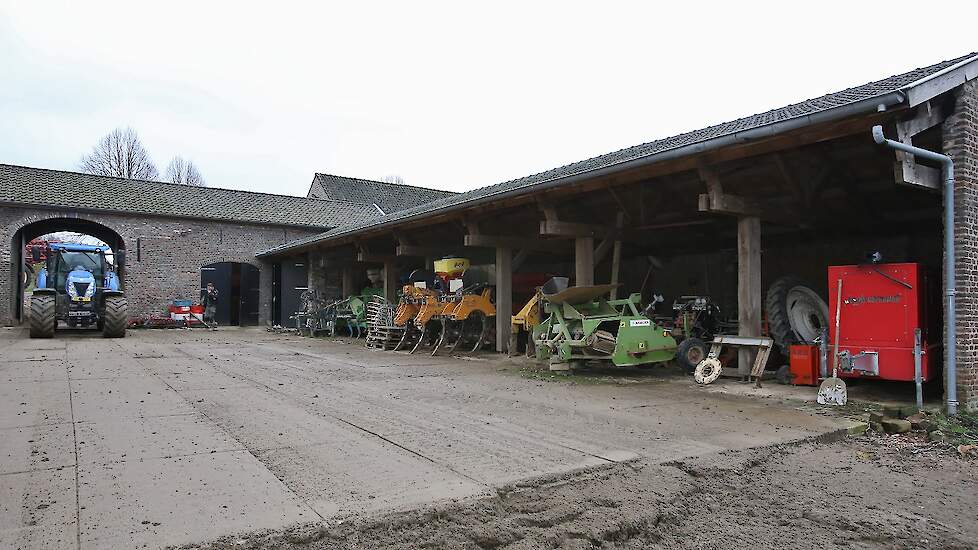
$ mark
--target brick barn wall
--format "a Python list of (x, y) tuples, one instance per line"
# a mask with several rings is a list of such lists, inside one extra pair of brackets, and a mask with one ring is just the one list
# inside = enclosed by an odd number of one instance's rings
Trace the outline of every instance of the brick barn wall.
[(972, 80), (957, 91), (955, 111), (943, 124), (943, 147), (945, 154), (951, 156), (955, 164), (955, 245), (956, 251), (955, 274), (956, 280), (957, 346), (957, 397), (963, 410), (978, 411), (978, 82)]
[[(91, 213), (2, 206), (0, 212), (0, 289), (5, 304), (0, 311), (0, 324), (9, 326), (15, 322), (11, 300), (17, 272), (12, 269), (12, 240), (19, 229), (32, 222), (56, 218), (80, 218), (98, 223), (118, 233), (124, 241), (127, 252), (124, 281), (131, 317), (142, 317), (163, 313), (168, 304), (175, 298), (197, 299), (199, 295), (200, 267), (217, 262), (239, 262), (252, 264), (260, 270), (260, 325), (268, 324), (271, 312), (272, 285), (271, 264), (255, 259), (256, 253), (292, 240), (317, 233), (322, 230), (241, 224), (184, 219), (101, 213)], [(137, 238), (139, 242), (140, 254), (137, 260)]]

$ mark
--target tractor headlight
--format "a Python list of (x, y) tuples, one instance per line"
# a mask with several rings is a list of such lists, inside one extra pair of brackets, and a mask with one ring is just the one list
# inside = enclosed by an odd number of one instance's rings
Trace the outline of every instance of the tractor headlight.
[(94, 279), (88, 286), (85, 292), (85, 297), (92, 298), (94, 295), (96, 291), (96, 285)]
[(69, 280), (66, 285), (66, 289), (68, 294), (71, 299), (77, 299), (79, 296), (74, 284)]

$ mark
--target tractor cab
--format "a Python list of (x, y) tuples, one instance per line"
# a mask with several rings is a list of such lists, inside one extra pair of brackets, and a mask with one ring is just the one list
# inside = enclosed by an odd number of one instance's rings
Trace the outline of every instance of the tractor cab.
[[(31, 337), (51, 337), (60, 319), (70, 327), (88, 327), (94, 325), (108, 337), (124, 336), (128, 312), (127, 305), (121, 291), (115, 263), (110, 258), (121, 263), (122, 253), (113, 256), (110, 247), (70, 243), (50, 243), (45, 251), (46, 255), (45, 267), (38, 273), (36, 286), (31, 302)], [(39, 261), (41, 257), (41, 247), (35, 247), (32, 251), (35, 260)]]

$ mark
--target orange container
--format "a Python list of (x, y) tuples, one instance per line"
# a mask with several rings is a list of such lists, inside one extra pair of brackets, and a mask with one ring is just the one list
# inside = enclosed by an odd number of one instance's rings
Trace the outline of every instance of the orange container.
[(798, 385), (815, 386), (819, 384), (819, 371), (820, 355), (818, 346), (812, 345), (791, 345), (789, 348), (789, 369), (792, 376), (792, 385)]

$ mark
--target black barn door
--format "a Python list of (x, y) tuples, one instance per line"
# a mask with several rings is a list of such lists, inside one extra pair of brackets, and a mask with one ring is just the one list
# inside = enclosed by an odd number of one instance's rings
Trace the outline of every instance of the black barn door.
[(259, 271), (255, 266), (248, 264), (240, 264), (241, 268), (241, 279), (240, 314), (240, 324), (243, 326), (255, 326), (259, 324)]
[(281, 326), (294, 326), (295, 320), (289, 319), (300, 308), (300, 294), (306, 290), (308, 285), (307, 266), (303, 259), (282, 261), (281, 268), (280, 302), (281, 312)]
[[(213, 283), (219, 294), (215, 318), (219, 325), (232, 325), (232, 305), (235, 301), (233, 294), (232, 272), (233, 262), (221, 262), (208, 265), (201, 268), (201, 292), (206, 288), (207, 283)], [(236, 303), (233, 309), (237, 309)]]

